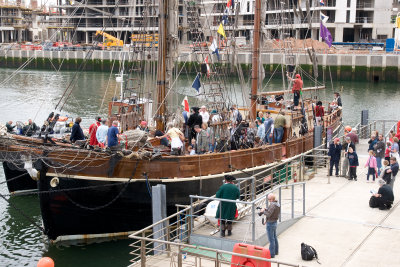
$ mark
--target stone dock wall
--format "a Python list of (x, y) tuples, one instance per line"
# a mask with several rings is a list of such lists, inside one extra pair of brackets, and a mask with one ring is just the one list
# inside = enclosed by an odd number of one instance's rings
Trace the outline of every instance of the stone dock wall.
[[(31, 69), (39, 69), (52, 70), (57, 69), (74, 71), (80, 68), (87, 57), (87, 61), (82, 70), (87, 71), (103, 71), (110, 72), (114, 64), (114, 71), (118, 71), (118, 62), (124, 58), (127, 59), (129, 52), (111, 51), (93, 51), (91, 56), (86, 51), (39, 51), (11, 50), (6, 53), (0, 51), (0, 67), (7, 68), (17, 68), (29, 61), (26, 68)], [(331, 75), (333, 80), (344, 80), (349, 81), (353, 80), (400, 82), (400, 56), (391, 54), (321, 54), (317, 56), (319, 67), (319, 76), (325, 79), (330, 79)], [(263, 53), (261, 60), (267, 75), (272, 74), (282, 61), (282, 54), (276, 53)], [(185, 65), (188, 71), (194, 73), (199, 70), (195, 54), (182, 52), (178, 60), (180, 66)], [(241, 52), (238, 56), (238, 61), (242, 66), (245, 75), (250, 74), (251, 64), (251, 52)], [(297, 61), (306, 72), (312, 73), (312, 64), (310, 58), (305, 54), (296, 54)], [(279, 68), (277, 74), (281, 73)]]

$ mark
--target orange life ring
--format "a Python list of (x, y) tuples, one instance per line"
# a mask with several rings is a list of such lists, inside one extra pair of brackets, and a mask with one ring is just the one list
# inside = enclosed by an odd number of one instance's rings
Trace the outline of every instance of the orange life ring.
[(64, 122), (68, 120), (68, 117), (62, 116), (61, 115), (58, 119), (58, 121)]
[[(241, 243), (237, 243), (234, 245), (233, 252), (235, 253), (253, 256), (263, 258), (269, 259), (271, 258), (269, 249), (263, 247), (246, 244)], [(245, 266), (254, 267), (271, 267), (271, 263), (266, 261), (252, 259), (248, 258), (245, 256), (240, 256), (232, 255), (231, 263), (231, 267)]]

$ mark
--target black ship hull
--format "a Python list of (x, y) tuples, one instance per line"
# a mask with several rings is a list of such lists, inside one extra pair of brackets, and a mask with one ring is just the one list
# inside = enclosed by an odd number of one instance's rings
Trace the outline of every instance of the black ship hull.
[(222, 184), (223, 177), (216, 177), (208, 179), (177, 179), (173, 182), (169, 178), (165, 183), (160, 180), (156, 182), (143, 180), (139, 181), (133, 180), (129, 183), (119, 181), (86, 179), (57, 176), (58, 185), (54, 187), (54, 176), (42, 175), (39, 184), (39, 191), (49, 191), (49, 193), (40, 193), (40, 205), (45, 232), (51, 240), (81, 239), (90, 236), (111, 237), (113, 233), (125, 233), (143, 228), (152, 224), (152, 199), (150, 194), (151, 186), (162, 184), (166, 185), (167, 214), (170, 215), (176, 212), (176, 204), (190, 204), (189, 195), (213, 195)]
[(16, 167), (13, 163), (3, 162), (3, 167), (8, 189), (10, 193), (17, 193), (23, 191), (33, 190), (37, 189), (37, 181), (33, 180), (26, 170), (22, 168)]

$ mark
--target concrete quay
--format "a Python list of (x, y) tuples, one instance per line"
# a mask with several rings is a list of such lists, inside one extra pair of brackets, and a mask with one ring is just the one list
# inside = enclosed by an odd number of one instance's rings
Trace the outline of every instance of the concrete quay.
[[(400, 213), (399, 202), (400, 182), (394, 184), (395, 200), (391, 210), (383, 210), (369, 208), (370, 189), (376, 190), (379, 188), (378, 183), (367, 183), (364, 165), (367, 159), (367, 140), (362, 140), (357, 146), (360, 164), (357, 170), (358, 181), (350, 181), (342, 177), (331, 176), (328, 184), (327, 169), (318, 169), (314, 177), (306, 183), (306, 215), (278, 236), (279, 244), (279, 253), (274, 260), (289, 263), (295, 266), (361, 266), (398, 266), (400, 261)], [(146, 266), (163, 266), (172, 265), (177, 266), (177, 251), (173, 249), (171, 255), (162, 254), (148, 257), (146, 261)], [(205, 256), (200, 258), (189, 255), (185, 255), (182, 262), (182, 266), (217, 266), (215, 261)], [(313, 246), (318, 253), (320, 264), (315, 261), (302, 261), (299, 247), (302, 242)], [(290, 198), (291, 190), (282, 190), (282, 199)], [(222, 260), (230, 261), (230, 255), (221, 255)], [(246, 231), (239, 231), (242, 239), (246, 239)], [(301, 212), (301, 205), (296, 205), (295, 209), (297, 213)], [(287, 265), (272, 263), (272, 266), (291, 266)], [(237, 230), (238, 225), (234, 224), (233, 231)], [(231, 266), (220, 262), (220, 266)], [(298, 196), (302, 194), (296, 191), (294, 195)], [(131, 265), (140, 267), (140, 263)]]
[[(110, 71), (114, 61), (119, 61), (129, 58), (128, 51), (103, 51), (96, 50), (90, 55), (85, 51), (48, 51), (26, 50), (3, 50), (0, 54), (0, 67), (13, 68), (17, 68), (30, 59), (27, 68), (38, 69), (48, 69), (61, 68), (63, 70), (77, 70), (85, 58), (88, 60), (84, 70), (89, 71)], [(389, 81), (395, 82), (400, 81), (400, 56), (393, 54), (372, 54), (321, 54), (317, 55), (320, 77), (329, 78), (329, 73), (326, 72), (330, 70), (333, 79), (348, 80)], [(198, 63), (198, 55), (183, 49), (179, 56), (178, 61), (178, 66), (185, 66), (189, 72), (194, 73), (199, 70)], [(267, 74), (272, 74), (277, 66), (283, 62), (283, 55), (280, 53), (267, 52), (262, 54), (261, 61)], [(251, 52), (243, 51), (239, 51), (237, 59), (242, 66), (246, 75), (251, 67)], [(295, 54), (297, 63), (301, 65), (303, 69), (312, 73), (312, 63), (308, 55), (305, 52), (301, 54)], [(222, 62), (226, 62), (228, 56), (222, 52)], [(218, 62), (214, 54), (211, 61), (215, 63)], [(134, 61), (144, 60), (142, 58), (135, 58)], [(155, 57), (149, 60), (157, 61)]]

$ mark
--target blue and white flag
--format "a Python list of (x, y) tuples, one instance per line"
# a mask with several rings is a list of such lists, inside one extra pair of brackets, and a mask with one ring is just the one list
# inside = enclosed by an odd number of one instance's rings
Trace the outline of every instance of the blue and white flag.
[(219, 51), (216, 39), (217, 38), (213, 38), (213, 41), (209, 48), (210, 48), (210, 49), (212, 52), (212, 54), (216, 54), (218, 61), (220, 60), (219, 55)]
[(197, 89), (195, 90), (199, 93), (201, 87), (200, 78), (200, 74), (197, 74), (197, 75), (192, 85), (192, 88)]
[(320, 0), (320, 5), (323, 6), (324, 6), (324, 0)]
[(229, 11), (228, 6), (226, 9), (225, 7), (224, 13), (221, 19), (221, 21), (223, 24), (224, 25), (228, 24), (228, 19)]
[(321, 16), (321, 20), (324, 24), (325, 23), (328, 21), (329, 17), (325, 15), (321, 12), (320, 14)]

